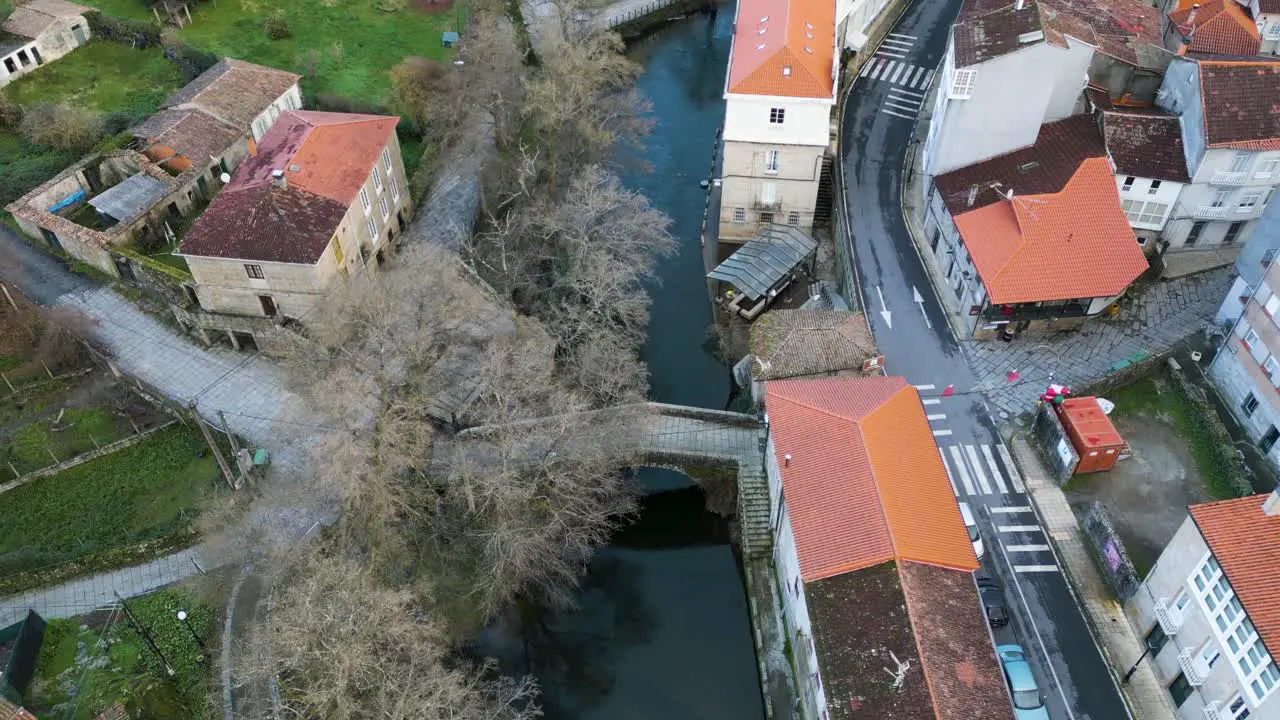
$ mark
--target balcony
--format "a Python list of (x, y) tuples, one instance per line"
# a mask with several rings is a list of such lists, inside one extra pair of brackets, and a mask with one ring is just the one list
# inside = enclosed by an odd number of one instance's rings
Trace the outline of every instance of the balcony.
[(1214, 701), (1204, 707), (1204, 716), (1205, 720), (1230, 720), (1229, 717), (1222, 707), (1222, 703), (1218, 701)]
[(757, 211), (772, 212), (777, 212), (781, 210), (782, 202), (781, 198), (776, 198), (770, 201), (766, 201), (762, 199), (753, 200), (751, 208)]
[(1206, 680), (1210, 670), (1209, 666), (1200, 655), (1189, 648), (1184, 648), (1178, 655), (1178, 662), (1181, 669), (1190, 685), (1197, 687), (1201, 686)]
[(1200, 206), (1193, 209), (1191, 214), (1198, 219), (1223, 219), (1227, 216), (1228, 208), (1224, 206), (1219, 207), (1209, 206)]
[(1066, 304), (1038, 306), (1034, 304), (1016, 305), (989, 305), (984, 308), (982, 315), (983, 319), (989, 322), (994, 321), (1020, 321), (1043, 320), (1072, 317), (1081, 317), (1087, 315), (1090, 302), (1087, 300), (1073, 301)]
[(1248, 179), (1248, 173), (1244, 172), (1218, 171), (1211, 175), (1210, 184), (1224, 186), (1237, 186), (1244, 185)]
[(1183, 621), (1183, 616), (1180, 610), (1169, 606), (1166, 598), (1161, 598), (1153, 604), (1154, 612), (1163, 632), (1167, 635), (1171, 636), (1175, 635), (1180, 628)]

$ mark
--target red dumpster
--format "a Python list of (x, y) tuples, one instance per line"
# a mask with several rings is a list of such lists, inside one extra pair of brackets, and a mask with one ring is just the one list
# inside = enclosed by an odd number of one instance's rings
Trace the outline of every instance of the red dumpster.
[(1061, 421), (1080, 459), (1075, 473), (1086, 473), (1110, 470), (1115, 465), (1126, 445), (1107, 415), (1102, 410), (1095, 397), (1076, 397), (1066, 399), (1057, 409)]

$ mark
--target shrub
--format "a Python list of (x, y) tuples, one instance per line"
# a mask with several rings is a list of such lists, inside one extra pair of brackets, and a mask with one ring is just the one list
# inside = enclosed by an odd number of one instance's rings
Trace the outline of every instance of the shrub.
[(95, 11), (85, 14), (93, 37), (109, 40), (140, 49), (159, 45), (161, 41), (160, 30), (152, 23), (118, 18)]
[(189, 83), (218, 62), (218, 57), (214, 54), (196, 49), (180, 41), (175, 40), (166, 45), (164, 52), (165, 58), (177, 66), (182, 73), (184, 83)]
[(264, 23), (264, 28), (269, 39), (274, 40), (281, 40), (291, 37), (291, 31), (283, 12), (278, 10), (268, 17)]
[(34, 143), (64, 150), (78, 150), (88, 148), (102, 136), (102, 117), (84, 108), (68, 104), (40, 103), (26, 113), (20, 126), (21, 134)]
[(21, 123), (23, 116), (23, 111), (21, 105), (14, 101), (5, 94), (0, 91), (0, 127), (5, 128), (17, 128)]
[(386, 110), (377, 105), (352, 99), (345, 96), (333, 93), (318, 93), (315, 99), (316, 109), (321, 111), (366, 114), (386, 114)]

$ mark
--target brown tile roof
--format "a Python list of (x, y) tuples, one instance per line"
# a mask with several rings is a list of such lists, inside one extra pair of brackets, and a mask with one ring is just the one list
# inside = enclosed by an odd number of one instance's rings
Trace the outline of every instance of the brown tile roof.
[(163, 145), (188, 158), (198, 165), (207, 165), (213, 157), (219, 157), (245, 136), (245, 131), (235, 127), (197, 109), (162, 109), (130, 130), (133, 135), (144, 139), (148, 145)]
[(803, 578), (807, 581), (855, 570), (892, 559), (911, 560), (970, 571), (978, 567), (952, 490), (917, 392), (901, 377), (836, 377), (817, 379), (769, 381), (766, 386), (768, 415)]
[[(1065, 48), (1068, 35), (1097, 48), (1101, 52), (1136, 66), (1147, 66), (1151, 48), (1160, 48), (1160, 13), (1139, 0), (1027, 0), (1019, 11), (1016, 0), (970, 0), (963, 3), (954, 31), (956, 67), (964, 67), (1005, 55), (1020, 48), (1043, 41)], [(1025, 36), (1043, 30), (1043, 38), (1027, 37), (1019, 43), (1019, 36)]]
[(1011, 703), (996, 659), (990, 634), (971, 573), (904, 561), (899, 566), (899, 574), (925, 673), (939, 720), (966, 720), (970, 718), (989, 720), (1012, 718)]
[[(262, 139), (257, 154), (245, 160), (182, 241), (181, 252), (191, 255), (308, 264), (317, 262), (377, 162), (383, 148), (390, 142), (399, 119), (392, 117), (294, 111), (285, 111)], [(277, 187), (272, 176), (274, 170), (284, 170), (285, 187)]]
[(833, 68), (835, 21), (835, 5), (828, 0), (744, 0), (739, 4), (727, 83), (727, 93), (833, 99)]
[(1120, 293), (1149, 266), (1120, 206), (1114, 175), (1106, 158), (1091, 158), (1084, 160), (1065, 187), (1057, 193), (1018, 196), (953, 218), (993, 305), (1112, 296)]
[(1157, 113), (1141, 112), (1108, 111), (1101, 113), (1106, 149), (1114, 164), (1116, 174), (1142, 177), (1182, 183), (1190, 182), (1184, 148), (1180, 121), (1177, 116)]
[(1257, 26), (1242, 7), (1234, 0), (1182, 0), (1178, 8), (1170, 12), (1168, 17), (1178, 31), (1190, 40), (1186, 51), (1194, 53), (1250, 56), (1259, 54), (1260, 38)]
[(0, 697), (0, 720), (36, 720), (35, 716), (23, 708), (10, 702), (2, 697)]
[(1260, 12), (1268, 14), (1280, 14), (1280, 0), (1260, 0), (1259, 4)]
[(161, 107), (193, 106), (247, 132), (255, 118), (283, 93), (300, 80), (300, 75), (230, 58), (224, 58), (167, 99)]
[[(1010, 189), (1017, 195), (1057, 192), (1063, 188), (1084, 159), (1092, 157), (1105, 157), (1106, 151), (1096, 120), (1088, 115), (1078, 115), (1056, 122), (1042, 125), (1034, 145), (935, 177), (934, 182), (952, 217), (1002, 201)], [(971, 192), (974, 199), (969, 203)]]
[(875, 356), (877, 352), (862, 313), (848, 311), (814, 309), (782, 309), (770, 311), (751, 324), (749, 332), (750, 352), (758, 359), (753, 369), (756, 379), (768, 380), (847, 371), (859, 371), (865, 361)]
[(1223, 147), (1248, 150), (1280, 150), (1280, 62), (1258, 60), (1254, 61), (1202, 61), (1198, 63), (1204, 116), (1206, 141), (1209, 147)]
[(15, 7), (2, 26), (5, 31), (31, 39), (35, 39), (57, 20), (64, 17), (82, 15), (93, 9), (61, 0), (32, 0)]
[(1280, 575), (1276, 572), (1280, 564), (1280, 515), (1266, 515), (1261, 508), (1268, 495), (1257, 495), (1230, 500), (1189, 506), (1190, 514), (1217, 560), (1259, 635), (1273, 657), (1280, 656)]

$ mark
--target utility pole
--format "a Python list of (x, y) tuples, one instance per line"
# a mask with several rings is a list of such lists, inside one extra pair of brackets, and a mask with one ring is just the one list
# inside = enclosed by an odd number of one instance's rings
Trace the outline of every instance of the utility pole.
[(235, 479), (216, 441), (208, 427), (198, 413), (196, 402), (193, 400), (188, 406), (197, 425), (200, 429), (216, 460), (231, 490), (236, 490)]
[(160, 650), (147, 630), (141, 624), (134, 615), (128, 605), (124, 597), (117, 591), (115, 593), (131, 623), (143, 638), (151, 649), (161, 660), (166, 670), (167, 674), (171, 676), (176, 672)]

